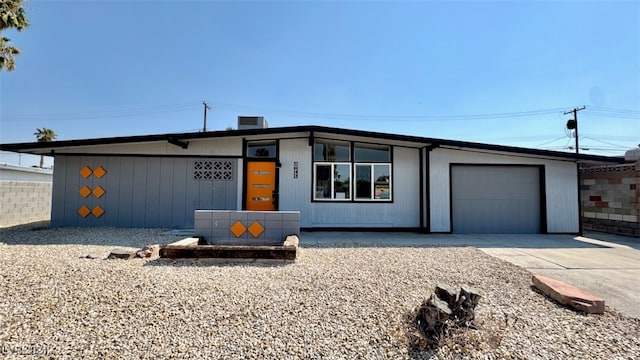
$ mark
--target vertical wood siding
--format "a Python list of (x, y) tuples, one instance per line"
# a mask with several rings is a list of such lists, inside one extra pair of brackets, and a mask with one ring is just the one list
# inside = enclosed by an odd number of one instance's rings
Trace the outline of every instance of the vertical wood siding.
[[(52, 226), (107, 226), (132, 227), (192, 228), (195, 209), (232, 210), (237, 209), (238, 190), (238, 168), (236, 159), (172, 158), (101, 156), (69, 156), (57, 155), (53, 189)], [(231, 161), (233, 177), (230, 181), (220, 180), (194, 180), (193, 162), (197, 161)], [(86, 178), (80, 176), (80, 171), (85, 165), (94, 170), (100, 165), (107, 171), (106, 175), (101, 178), (92, 175)], [(94, 189), (99, 185), (106, 191), (100, 199), (92, 194), (84, 198), (79, 193), (79, 189), (84, 186)], [(91, 209), (100, 206), (105, 212), (100, 218), (90, 214), (83, 218), (78, 213), (78, 209), (84, 205)]]

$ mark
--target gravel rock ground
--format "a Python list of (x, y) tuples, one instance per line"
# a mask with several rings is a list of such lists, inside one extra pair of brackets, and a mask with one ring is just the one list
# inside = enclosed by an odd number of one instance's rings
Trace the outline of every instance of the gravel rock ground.
[[(640, 358), (640, 320), (623, 316), (609, 309), (602, 315), (585, 315), (562, 307), (532, 290), (528, 271), (471, 248), (302, 248), (295, 263), (283, 265), (266, 264), (212, 265), (188, 261), (174, 262), (141, 259), (127, 260), (103, 260), (114, 247), (128, 246), (132, 250), (150, 243), (168, 243), (179, 239), (160, 230), (138, 229), (24, 229), (0, 230), (0, 300), (0, 358), (101, 358), (320, 359), (444, 359), (467, 358), (490, 359), (631, 359)], [(434, 350), (423, 350), (418, 336), (410, 321), (412, 312), (433, 290), (437, 282), (457, 286), (466, 284), (479, 289), (483, 296), (476, 310), (477, 330), (459, 330)]]

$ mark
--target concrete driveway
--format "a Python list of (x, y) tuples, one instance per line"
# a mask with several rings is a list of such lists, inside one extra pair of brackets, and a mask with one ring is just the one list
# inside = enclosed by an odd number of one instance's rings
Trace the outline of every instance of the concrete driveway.
[(429, 234), (372, 232), (302, 232), (300, 239), (301, 246), (323, 247), (346, 246), (344, 247), (395, 246), (473, 246), (491, 255), (525, 268), (531, 272), (554, 278), (583, 289), (605, 299), (605, 305), (616, 309), (622, 313), (640, 319), (640, 239), (593, 232), (587, 232), (584, 237), (569, 235), (506, 235), (502, 234), (492, 235)]

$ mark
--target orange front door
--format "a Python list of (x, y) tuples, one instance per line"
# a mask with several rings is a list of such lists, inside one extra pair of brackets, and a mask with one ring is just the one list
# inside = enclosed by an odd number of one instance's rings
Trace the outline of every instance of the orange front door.
[(275, 188), (275, 178), (276, 164), (273, 162), (248, 162), (247, 167), (246, 210), (254, 210), (267, 211), (276, 210), (276, 203), (277, 199), (273, 199), (276, 195)]

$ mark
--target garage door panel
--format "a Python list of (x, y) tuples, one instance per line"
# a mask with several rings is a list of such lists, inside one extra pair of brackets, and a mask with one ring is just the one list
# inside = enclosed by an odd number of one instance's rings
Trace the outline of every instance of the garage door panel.
[(540, 185), (540, 171), (538, 167), (526, 166), (476, 166), (454, 165), (451, 172), (452, 180), (452, 214), (453, 232), (460, 233), (537, 233), (541, 232)]

